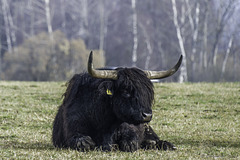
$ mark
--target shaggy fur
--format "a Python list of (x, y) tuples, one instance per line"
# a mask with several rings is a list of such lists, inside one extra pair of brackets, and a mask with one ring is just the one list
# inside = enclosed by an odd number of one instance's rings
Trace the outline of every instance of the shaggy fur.
[[(143, 113), (153, 113), (151, 108), (154, 97), (153, 85), (150, 80), (146, 77), (145, 73), (136, 68), (118, 68), (118, 80), (102, 79), (98, 79), (91, 77), (88, 73), (78, 74), (76, 75), (69, 81), (67, 89), (65, 93), (63, 102), (59, 109), (54, 121), (53, 126), (52, 140), (55, 147), (62, 148), (70, 148), (83, 151), (98, 148), (109, 151), (117, 148), (123, 151), (135, 151), (140, 148), (150, 149), (152, 148), (165, 149), (174, 149), (174, 146), (170, 143), (165, 141), (161, 141), (152, 129), (143, 119)], [(111, 94), (107, 94), (107, 90), (112, 92)]]

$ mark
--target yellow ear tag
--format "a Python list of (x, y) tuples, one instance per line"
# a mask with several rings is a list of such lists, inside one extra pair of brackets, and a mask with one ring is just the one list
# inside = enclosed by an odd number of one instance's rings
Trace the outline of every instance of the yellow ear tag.
[(107, 94), (108, 95), (112, 95), (112, 93), (108, 88), (106, 92)]

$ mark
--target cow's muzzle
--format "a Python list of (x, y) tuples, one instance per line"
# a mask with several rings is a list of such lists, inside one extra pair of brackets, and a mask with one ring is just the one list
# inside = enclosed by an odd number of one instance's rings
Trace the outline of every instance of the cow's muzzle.
[(152, 114), (150, 113), (148, 113), (142, 112), (143, 121), (146, 122), (150, 122), (152, 118)]

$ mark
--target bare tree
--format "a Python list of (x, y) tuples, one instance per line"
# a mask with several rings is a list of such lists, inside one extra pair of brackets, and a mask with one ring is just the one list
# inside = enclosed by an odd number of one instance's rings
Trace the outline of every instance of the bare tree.
[(229, 41), (227, 50), (225, 56), (222, 67), (221, 77), (222, 79), (225, 72), (227, 62), (229, 55), (231, 51), (233, 41), (233, 37), (232, 35)]
[(201, 63), (203, 66), (205, 70), (208, 66), (208, 28), (209, 12), (209, 0), (205, 0), (204, 3), (204, 8), (205, 8), (204, 12), (203, 16), (204, 14), (203, 23), (203, 45), (202, 45), (203, 47), (200, 60), (201, 60), (202, 63)]
[(150, 38), (148, 34), (144, 25), (140, 22), (139, 21), (139, 25), (143, 34), (145, 40), (144, 40), (146, 44), (147, 50), (148, 52), (146, 56), (145, 67), (143, 68), (148, 69), (149, 69), (150, 61), (151, 57), (153, 53), (152, 44), (151, 46)]
[(138, 37), (137, 33), (138, 35), (137, 24), (137, 19), (136, 4), (136, 0), (131, 0), (132, 7), (133, 13), (132, 18), (133, 16), (132, 20), (133, 26), (133, 45), (132, 60), (132, 65), (135, 66), (136, 66), (137, 60), (137, 53), (138, 43), (138, 39), (137, 35)]
[(45, 8), (46, 22), (49, 35), (49, 36), (51, 40), (52, 42), (54, 38), (53, 37), (53, 31), (51, 21), (50, 4), (49, 6), (49, 4), (50, 0), (44, 0), (45, 2)]
[(105, 30), (105, 13), (104, 6), (105, 0), (99, 0), (99, 4), (100, 20), (100, 36), (99, 40), (100, 38), (99, 46), (100, 54), (104, 54), (103, 50), (104, 46)]
[(193, 7), (190, 6), (189, 1), (190, 0), (186, 0), (187, 7), (189, 11), (188, 16), (191, 29), (193, 34), (192, 37), (192, 44), (191, 59), (192, 67), (193, 75), (196, 70), (196, 66), (197, 64), (196, 59), (196, 55), (197, 49), (196, 49), (198, 37), (199, 27), (199, 19), (200, 7), (199, 3), (196, 3), (195, 12), (194, 19), (193, 17), (190, 11), (191, 11)]
[[(76, 13), (78, 14), (80, 19), (79, 24), (78, 35), (79, 35), (84, 38), (86, 38), (89, 34), (89, 23), (88, 21), (90, 16), (88, 15), (88, 11), (91, 10), (88, 5), (89, 5), (90, 1), (89, 3), (88, 0), (83, 0), (79, 1), (78, 3), (78, 1), (72, 4), (68, 4), (67, 2), (67, 4), (71, 6), (72, 7), (68, 9), (75, 8), (73, 9), (76, 15)], [(104, 7), (105, 6), (101, 3), (106, 0), (102, 0), (98, 1), (98, 4), (100, 8)], [(103, 12), (105, 11), (103, 10), (102, 10)], [(103, 13), (102, 17), (104, 15)], [(101, 12), (100, 14), (102, 14)]]
[(11, 31), (9, 19), (9, 16), (12, 16), (8, 14), (10, 13), (9, 10), (8, 4), (7, 0), (2, 0), (2, 9), (4, 20), (5, 30), (6, 34), (7, 44), (8, 52), (11, 53), (12, 53), (13, 45), (11, 39)]
[(35, 29), (34, 25), (35, 15), (33, 5), (33, 0), (29, 0), (29, 2), (27, 6), (28, 12), (29, 10), (30, 20), (30, 34), (32, 37), (35, 33)]
[[(0, 29), (0, 79), (1, 81), (2, 67), (2, 51), (1, 53), (2, 49), (2, 38), (1, 40), (2, 34), (2, 29)], [(0, 19), (1, 21), (1, 17)], [(0, 23), (0, 25), (1, 25), (1, 24)]]
[(60, 1), (61, 5), (61, 9), (60, 7), (61, 11), (61, 15), (62, 19), (61, 17), (62, 21), (62, 26), (61, 26), (63, 30), (64, 33), (66, 33), (66, 21), (65, 16), (66, 12), (65, 5), (65, 0), (62, 0)]
[[(213, 44), (212, 52), (213, 56), (213, 66), (215, 67), (216, 65), (218, 53), (219, 42), (225, 26), (230, 18), (234, 12), (235, 7), (235, 3), (233, 2), (237, 2), (234, 0), (228, 0), (230, 1), (225, 1), (220, 3), (220, 6), (218, 10), (218, 15), (217, 20), (215, 40)], [(227, 4), (224, 3), (228, 2), (227, 3)]]
[(187, 71), (187, 64), (186, 51), (185, 51), (183, 38), (181, 34), (181, 31), (180, 26), (178, 20), (178, 14), (175, 0), (172, 0), (173, 17), (173, 20), (177, 33), (178, 42), (180, 47), (180, 50), (183, 56), (182, 65), (180, 71), (179, 81), (180, 83), (185, 82), (189, 81), (188, 80)]

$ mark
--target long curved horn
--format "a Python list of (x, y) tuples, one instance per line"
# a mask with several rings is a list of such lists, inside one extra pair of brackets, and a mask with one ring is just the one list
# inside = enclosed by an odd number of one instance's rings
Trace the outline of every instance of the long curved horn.
[(181, 56), (177, 63), (173, 68), (166, 71), (146, 71), (146, 70), (144, 71), (148, 78), (151, 79), (160, 79), (168, 77), (174, 74), (179, 68), (181, 64), (182, 60), (182, 54)]
[(117, 71), (115, 70), (98, 70), (94, 69), (93, 64), (93, 54), (91, 50), (88, 61), (88, 72), (92, 77), (104, 79), (104, 78), (108, 79), (112, 79), (116, 80), (117, 78)]

